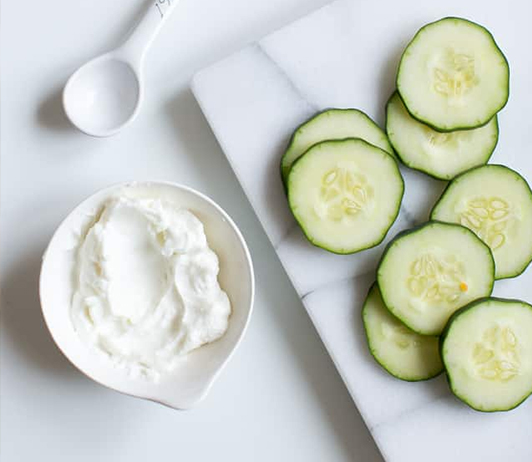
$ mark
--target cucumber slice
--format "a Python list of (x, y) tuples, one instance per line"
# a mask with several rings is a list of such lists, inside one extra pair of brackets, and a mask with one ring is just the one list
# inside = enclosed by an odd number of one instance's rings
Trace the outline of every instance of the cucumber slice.
[(308, 239), (312, 244), (334, 253), (348, 254), (376, 246), (382, 241), (398, 214), (404, 190), (404, 183), (396, 161), (386, 152), (360, 139), (326, 141), (315, 145), (294, 163), (288, 178), (288, 201), (293, 214)]
[(364, 326), (370, 351), (377, 362), (390, 374), (402, 380), (411, 381), (418, 381), (425, 380), (435, 377), (443, 371), (443, 366), (440, 358), (438, 337), (419, 335), (409, 329), (390, 313), (385, 307), (377, 284), (373, 284), (367, 296), (362, 311)]
[(432, 219), (461, 224), (472, 230), (490, 246), (494, 256), (496, 267), (496, 279), (516, 277), (523, 272), (532, 260), (532, 192), (526, 180), (518, 173), (507, 167), (500, 165), (487, 165), (470, 170), (459, 176), (450, 183), (431, 212)]
[(522, 301), (493, 298), (486, 298), (469, 304), (453, 316), (441, 338), (441, 353), (451, 389), (456, 396), (475, 410), (489, 412), (511, 410), (523, 402), (532, 392), (532, 306)]
[(401, 161), (409, 167), (426, 173), (438, 179), (449, 180), (468, 169), (485, 164), (491, 156), (497, 144), (499, 132), (496, 115), (485, 126), (475, 129), (444, 133), (433, 130), (428, 126), (419, 122), (408, 113), (397, 91), (391, 97), (386, 108), (386, 128), (389, 139)]
[(465, 19), (449, 17), (429, 24), (420, 29), (403, 53), (400, 63), (397, 78), (397, 87), (406, 107), (413, 117), (439, 131), (450, 131), (475, 128), (485, 124), (506, 105), (509, 95), (509, 68), (506, 59), (489, 31), (483, 27)]
[(489, 248), (473, 232), (462, 226), (432, 221), (411, 230), (404, 231), (389, 243), (383, 255), (377, 271), (377, 278), (384, 302), (388, 309), (405, 324), (415, 332), (425, 335), (439, 335), (450, 317), (456, 310), (475, 299), (491, 295), (494, 279), (494, 262)]
[(281, 174), (285, 184), (292, 165), (302, 154), (315, 144), (327, 140), (333, 140), (349, 138), (360, 138), (375, 146), (380, 148), (394, 156), (393, 150), (384, 131), (371, 119), (364, 113), (356, 109), (330, 109), (318, 114), (297, 128), (281, 161)]

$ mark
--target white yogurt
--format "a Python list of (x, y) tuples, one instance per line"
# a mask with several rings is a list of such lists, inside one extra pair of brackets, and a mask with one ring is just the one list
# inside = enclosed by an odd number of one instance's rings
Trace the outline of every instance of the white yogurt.
[(116, 366), (125, 368), (133, 375), (158, 380), (162, 374), (170, 372), (185, 354), (222, 336), (227, 330), (231, 307), (228, 297), (220, 287), (217, 279), (219, 268), (217, 255), (209, 248), (202, 223), (189, 211), (157, 199), (118, 197), (108, 201), (81, 238), (78, 246), (75, 275), (75, 290), (71, 310), (72, 322), (79, 335), (92, 348), (107, 355)]

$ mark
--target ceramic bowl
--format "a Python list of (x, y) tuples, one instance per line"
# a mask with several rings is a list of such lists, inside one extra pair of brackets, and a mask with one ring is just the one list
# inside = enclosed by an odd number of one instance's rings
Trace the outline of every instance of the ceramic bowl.
[[(57, 346), (78, 369), (95, 381), (114, 390), (133, 396), (152, 400), (177, 409), (187, 409), (199, 403), (207, 394), (215, 379), (224, 367), (239, 344), (247, 327), (251, 315), (254, 297), (254, 276), (252, 263), (248, 248), (238, 228), (228, 215), (213, 201), (199, 192), (184, 186), (167, 182), (131, 182), (110, 187), (98, 192), (81, 203), (61, 224), (53, 236), (43, 258), (40, 280), (40, 291), (41, 305), (45, 321)], [(71, 300), (74, 290), (73, 272), (79, 237), (88, 227), (92, 219), (107, 199), (118, 194), (143, 197), (158, 197), (190, 210), (203, 222), (209, 245), (218, 254), (220, 266), (219, 281), (231, 300), (232, 308), (228, 329), (224, 336), (212, 343), (201, 347), (186, 355), (175, 369), (156, 382), (141, 378), (132, 378), (125, 370), (117, 368), (107, 359), (82, 342), (72, 325), (70, 315)]]

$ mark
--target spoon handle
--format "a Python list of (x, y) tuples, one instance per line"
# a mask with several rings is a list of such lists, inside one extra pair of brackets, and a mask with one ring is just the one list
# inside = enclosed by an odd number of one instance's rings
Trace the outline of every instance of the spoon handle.
[(177, 6), (179, 0), (150, 0), (148, 8), (144, 15), (123, 44), (118, 51), (137, 71), (141, 71), (143, 60), (149, 48), (163, 26)]

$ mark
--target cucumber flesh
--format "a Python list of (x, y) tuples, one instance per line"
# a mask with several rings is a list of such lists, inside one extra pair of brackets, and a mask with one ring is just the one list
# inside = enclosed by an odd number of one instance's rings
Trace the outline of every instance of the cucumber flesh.
[(426, 173), (438, 179), (449, 180), (468, 169), (485, 164), (491, 156), (497, 144), (499, 131), (496, 115), (485, 125), (476, 129), (444, 133), (438, 132), (414, 119), (407, 111), (397, 91), (391, 96), (386, 109), (386, 128), (389, 139), (398, 156), (403, 163), (409, 167)]
[(293, 214), (306, 236), (312, 244), (335, 253), (343, 254), (352, 253), (378, 245), (382, 241), (398, 214), (404, 190), (404, 184), (396, 161), (386, 152), (360, 139), (345, 139), (347, 140), (326, 141), (313, 146), (293, 165), (288, 178), (288, 201)]
[(509, 68), (506, 59), (489, 31), (482, 26), (461, 18), (445, 18), (422, 27), (406, 48), (400, 62), (397, 78), (397, 87), (407, 109), (413, 117), (439, 131), (450, 131), (480, 127), (488, 122), (507, 102), (509, 94)]
[(441, 353), (452, 391), (457, 397), (476, 410), (488, 412), (510, 410), (522, 403), (532, 392), (532, 306), (522, 301), (491, 298), (472, 302), (454, 315), (442, 336)]
[(292, 165), (299, 157), (313, 145), (323, 141), (351, 138), (360, 138), (375, 146), (380, 148), (394, 156), (393, 150), (384, 131), (371, 119), (364, 112), (354, 109), (330, 109), (318, 114), (300, 126), (294, 133), (287, 149), (281, 161), (281, 171), (283, 180), (286, 185), (287, 177)]
[(383, 303), (378, 285), (373, 283), (363, 306), (363, 321), (370, 351), (377, 362), (390, 374), (400, 379), (408, 381), (415, 381), (426, 380), (436, 376), (443, 371), (443, 366), (440, 358), (438, 338), (429, 336), (422, 336), (409, 329), (389, 312)]
[(460, 224), (472, 230), (490, 246), (495, 260), (497, 279), (514, 277), (522, 273), (532, 260), (532, 191), (524, 178), (510, 168), (500, 165), (486, 165), (464, 173), (450, 183), (431, 212), (431, 219)]
[(377, 271), (377, 278), (384, 302), (388, 309), (412, 330), (423, 335), (439, 335), (452, 314), (461, 307), (477, 298), (490, 296), (494, 281), (494, 263), (490, 250), (473, 232), (462, 226), (437, 222), (429, 222), (419, 227), (401, 233), (389, 243), (383, 255)]

